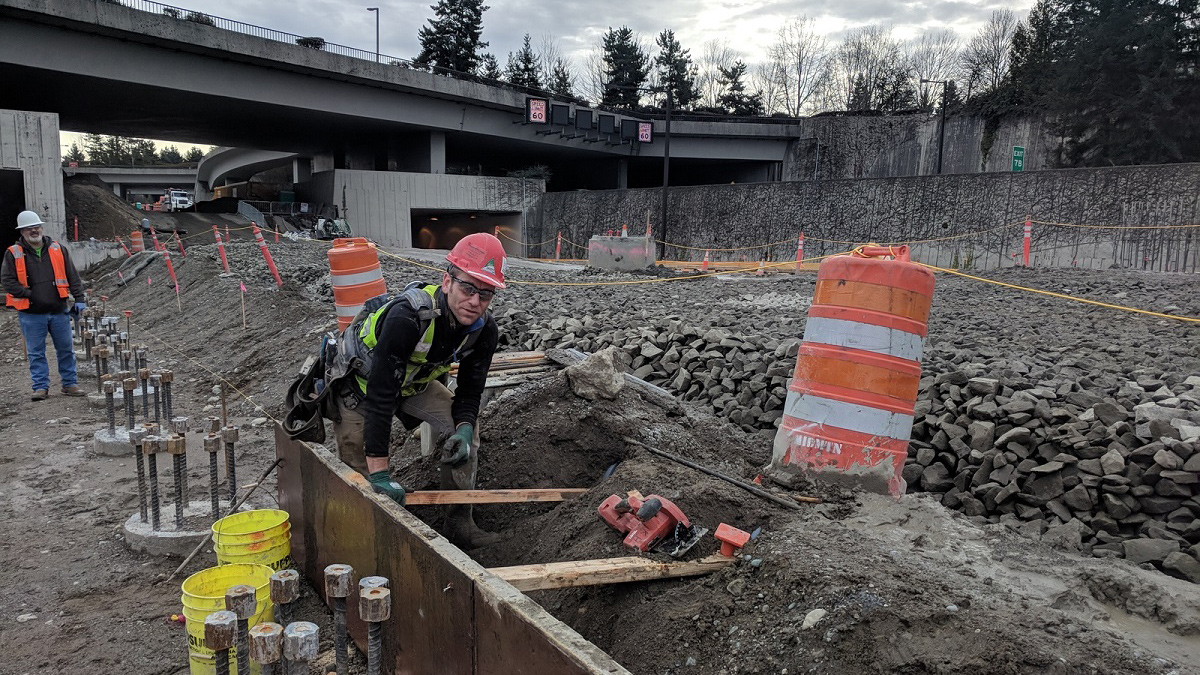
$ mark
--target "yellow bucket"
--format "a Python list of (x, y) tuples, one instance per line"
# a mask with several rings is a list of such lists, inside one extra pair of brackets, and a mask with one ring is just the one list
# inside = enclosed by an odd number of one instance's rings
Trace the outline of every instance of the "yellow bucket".
[[(204, 638), (204, 621), (211, 613), (225, 609), (225, 592), (234, 585), (245, 584), (256, 588), (256, 613), (249, 621), (249, 625), (272, 620), (273, 616), (269, 585), (273, 570), (265, 565), (251, 564), (232, 564), (202, 570), (188, 577), (181, 586), (183, 610), (188, 638), (190, 671), (192, 675), (215, 675), (215, 653), (206, 646)], [(230, 652), (231, 671), (235, 672), (236, 653)], [(251, 663), (251, 672), (258, 672), (257, 664)]]
[(237, 513), (216, 521), (212, 527), (216, 552), (219, 564), (237, 564), (242, 563), (266, 565), (277, 571), (291, 567), (290, 548), (290, 525), (286, 511), (265, 509)]
[(212, 527), (214, 544), (248, 544), (276, 537), (286, 529), (290, 531), (289, 514), (285, 511), (274, 509), (262, 509), (239, 512), (222, 518), (213, 523)]

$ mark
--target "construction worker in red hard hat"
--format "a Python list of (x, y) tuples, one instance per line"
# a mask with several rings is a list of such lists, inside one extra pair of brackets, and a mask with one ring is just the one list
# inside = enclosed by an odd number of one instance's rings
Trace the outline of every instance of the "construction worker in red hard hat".
[[(498, 328), (488, 309), (496, 291), (505, 288), (506, 258), (502, 243), (492, 234), (478, 233), (463, 237), (449, 254), (440, 285), (411, 284), (404, 292), (389, 299), (371, 300), (342, 333), (337, 354), (327, 372), (340, 418), (333, 425), (341, 459), (365, 475), (376, 490), (403, 504), (405, 489), (390, 478), (388, 458), (393, 415), (410, 431), (422, 421), (430, 423), (441, 451), (440, 477), (442, 489), (474, 489), (479, 449), (478, 417), (481, 397), (498, 339)], [(447, 506), (445, 535), (460, 546), (474, 548), (495, 543), (500, 536), (482, 531), (475, 523), (470, 505)], [(457, 387), (452, 395), (443, 381), (454, 362), (458, 362)]]

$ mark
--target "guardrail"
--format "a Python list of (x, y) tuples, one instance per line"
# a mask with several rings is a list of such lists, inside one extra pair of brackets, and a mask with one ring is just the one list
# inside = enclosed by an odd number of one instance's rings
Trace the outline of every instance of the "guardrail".
[(265, 227), (269, 226), (274, 229), (273, 223), (267, 223), (266, 216), (260, 211), (248, 202), (242, 201), (238, 201), (238, 213), (253, 222)]

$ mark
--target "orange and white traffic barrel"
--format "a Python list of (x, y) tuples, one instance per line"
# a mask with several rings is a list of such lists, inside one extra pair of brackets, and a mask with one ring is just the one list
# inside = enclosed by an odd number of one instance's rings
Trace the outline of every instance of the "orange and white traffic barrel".
[(131, 248), (132, 252), (141, 252), (145, 250), (143, 238), (143, 233), (139, 230), (137, 231), (131, 232), (129, 236), (131, 240)]
[(338, 238), (328, 252), (331, 278), (338, 321), (339, 330), (344, 330), (362, 308), (366, 301), (387, 292), (376, 247), (365, 238)]
[(866, 489), (899, 497), (907, 490), (902, 474), (910, 438), (921, 371), (920, 361), (934, 287), (933, 272), (909, 261), (908, 246), (888, 247), (867, 245), (848, 255), (829, 257), (821, 265), (780, 427), (774, 442), (772, 469), (861, 486)]

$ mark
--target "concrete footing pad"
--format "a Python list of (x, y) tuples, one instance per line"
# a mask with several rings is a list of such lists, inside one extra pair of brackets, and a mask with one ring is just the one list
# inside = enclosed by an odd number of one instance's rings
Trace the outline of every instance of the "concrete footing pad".
[(134, 449), (130, 441), (128, 429), (123, 426), (117, 426), (114, 432), (110, 432), (107, 427), (97, 430), (94, 435), (93, 450), (97, 455), (114, 457), (123, 456), (130, 456), (134, 455)]
[[(174, 511), (174, 503), (168, 503), (160, 505), (160, 530), (152, 530), (149, 513), (144, 523), (139, 512), (133, 513), (124, 525), (124, 534), (127, 545), (133, 550), (154, 555), (185, 557), (190, 554), (197, 544), (209, 535), (212, 522), (211, 502), (206, 499), (202, 501), (191, 501), (184, 509), (184, 526), (182, 530), (175, 530)], [(228, 501), (220, 501), (220, 507), (223, 513), (229, 506)], [(248, 505), (243, 505), (241, 511), (255, 507)]]
[[(107, 404), (105, 394), (101, 393), (88, 393), (88, 400), (91, 407), (100, 408), (105, 408)], [(113, 395), (115, 409), (123, 409), (124, 403), (124, 393), (120, 389)], [(140, 385), (134, 392), (134, 399), (135, 407), (140, 413), (141, 409), (141, 403), (142, 389)], [(153, 386), (147, 385), (147, 394), (150, 398), (149, 403), (152, 412), (153, 409), (153, 397), (155, 389)]]

